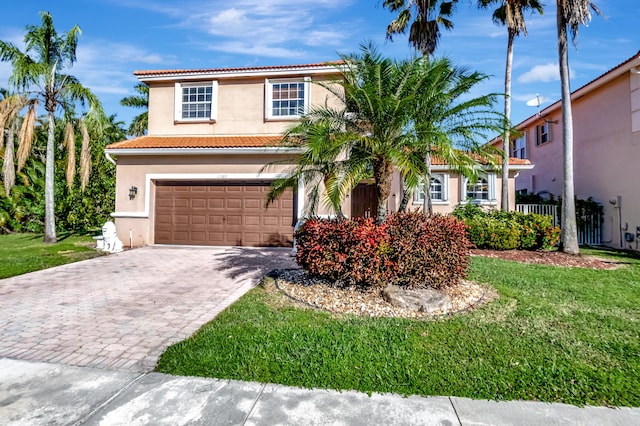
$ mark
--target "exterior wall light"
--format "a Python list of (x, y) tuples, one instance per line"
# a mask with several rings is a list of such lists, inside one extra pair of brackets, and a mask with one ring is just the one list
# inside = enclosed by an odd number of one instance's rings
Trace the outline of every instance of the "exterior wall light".
[(129, 199), (132, 200), (136, 197), (138, 190), (139, 189), (135, 186), (131, 186), (129, 189)]

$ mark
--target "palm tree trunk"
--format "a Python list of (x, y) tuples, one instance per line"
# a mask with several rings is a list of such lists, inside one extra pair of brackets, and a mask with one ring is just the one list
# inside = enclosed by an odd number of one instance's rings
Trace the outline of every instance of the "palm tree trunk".
[[(9, 197), (11, 190), (15, 184), (15, 165), (14, 158), (15, 136), (18, 131), (18, 122), (17, 118), (14, 118), (7, 135), (4, 157), (3, 168), (3, 179), (6, 196)], [(0, 128), (2, 133), (4, 129)], [(0, 138), (4, 136), (0, 134)]]
[(423, 210), (424, 214), (431, 216), (433, 212), (433, 209), (431, 195), (431, 156), (429, 152), (425, 158), (426, 168), (427, 172), (424, 179), (424, 191)]
[(406, 212), (407, 208), (407, 207), (412, 196), (413, 190), (406, 186), (403, 192), (403, 196), (400, 205), (398, 209), (398, 212)]
[(560, 1), (558, 0), (557, 6), (558, 48), (562, 98), (563, 156), (563, 184), (561, 214), (561, 232), (560, 251), (571, 254), (579, 254), (576, 217), (574, 187), (573, 160), (573, 131), (571, 97), (570, 88), (567, 39), (567, 25), (562, 15)]
[(54, 115), (53, 111), (49, 111), (48, 116), (48, 132), (46, 154), (45, 179), (45, 224), (44, 243), (53, 243), (57, 242), (55, 226), (54, 193), (54, 173), (55, 151), (55, 137), (54, 132), (55, 128)]
[(515, 36), (514, 30), (508, 29), (508, 41), (505, 74), (505, 100), (504, 105), (505, 125), (503, 139), (502, 177), (501, 194), (501, 208), (504, 212), (509, 210), (509, 191), (508, 186), (509, 180), (510, 134), (511, 91), (511, 83), (513, 52), (513, 47)]
[(391, 187), (393, 171), (393, 165), (384, 159), (376, 159), (374, 162), (374, 179), (376, 187), (377, 203), (377, 216), (376, 220), (378, 224), (384, 223), (386, 221), (387, 211), (387, 202), (391, 192)]

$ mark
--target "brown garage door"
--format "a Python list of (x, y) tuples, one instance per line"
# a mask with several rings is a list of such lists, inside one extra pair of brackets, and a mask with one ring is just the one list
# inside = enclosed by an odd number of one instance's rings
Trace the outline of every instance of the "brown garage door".
[(268, 182), (233, 183), (189, 182), (156, 182), (155, 243), (160, 244), (210, 245), (235, 246), (291, 246), (293, 238), (293, 193), (288, 191), (266, 209), (265, 200), (269, 189)]

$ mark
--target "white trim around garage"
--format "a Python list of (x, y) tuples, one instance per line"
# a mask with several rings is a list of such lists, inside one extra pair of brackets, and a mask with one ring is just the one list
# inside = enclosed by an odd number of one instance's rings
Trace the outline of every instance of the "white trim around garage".
[[(259, 173), (255, 174), (247, 173), (151, 173), (145, 175), (145, 209), (141, 212), (114, 212), (110, 215), (115, 218), (149, 218), (150, 214), (151, 192), (151, 182), (164, 180), (205, 181), (246, 180), (271, 180), (286, 176), (286, 174), (280, 173)], [(300, 212), (304, 210), (304, 184), (301, 182), (298, 187), (298, 213), (300, 218)]]

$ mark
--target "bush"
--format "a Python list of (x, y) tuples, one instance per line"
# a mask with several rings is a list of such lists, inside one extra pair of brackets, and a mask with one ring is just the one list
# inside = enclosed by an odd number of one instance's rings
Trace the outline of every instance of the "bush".
[(310, 219), (296, 232), (297, 249), (296, 260), (301, 267), (313, 275), (348, 285), (377, 286), (381, 287), (391, 283), (409, 288), (426, 287), (440, 288), (454, 284), (467, 275), (469, 243), (464, 224), (455, 218), (436, 215), (428, 217), (418, 212), (390, 214), (386, 223), (378, 225), (371, 219), (342, 220)]
[(476, 205), (467, 204), (457, 206), (452, 215), (466, 222), (469, 240), (475, 247), (500, 250), (521, 249), (528, 250), (549, 249), (558, 243), (561, 229), (553, 226), (551, 216), (532, 214), (528, 214), (512, 211), (507, 212), (499, 210), (484, 211)]
[(372, 218), (351, 220), (321, 219), (313, 218), (306, 221), (302, 227), (295, 234), (297, 245), (296, 261), (304, 269), (313, 275), (349, 285), (382, 285), (386, 282), (389, 269), (385, 267), (385, 260), (382, 255), (388, 248), (387, 240), (384, 225), (376, 225)]
[(388, 258), (393, 269), (391, 280), (393, 284), (411, 288), (428, 286), (434, 288), (441, 288), (455, 284), (461, 279), (465, 277), (468, 268), (470, 243), (467, 237), (464, 223), (452, 217), (447, 217), (440, 215), (427, 216), (417, 212), (391, 214), (386, 223), (389, 240)]

